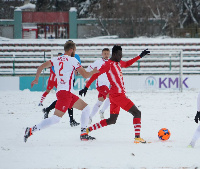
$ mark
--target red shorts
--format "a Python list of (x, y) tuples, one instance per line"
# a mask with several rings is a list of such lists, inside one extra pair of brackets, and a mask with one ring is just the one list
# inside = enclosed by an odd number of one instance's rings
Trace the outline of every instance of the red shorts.
[(106, 86), (105, 85), (95, 88), (98, 90), (99, 94), (98, 93), (98, 98), (103, 97), (105, 101), (107, 95), (109, 92), (109, 88)]
[(120, 108), (120, 107), (126, 111), (130, 110), (130, 109), (134, 104), (126, 95), (122, 93), (117, 93), (119, 94), (115, 94), (109, 95), (110, 103), (110, 114), (119, 114)]
[(65, 113), (69, 107), (71, 109), (74, 104), (79, 98), (79, 97), (75, 95), (68, 91), (62, 90), (61, 90), (56, 93), (57, 99), (57, 100), (55, 108)]
[(57, 80), (55, 81), (48, 80), (47, 89), (48, 90), (50, 90), (54, 88), (55, 86), (57, 89)]

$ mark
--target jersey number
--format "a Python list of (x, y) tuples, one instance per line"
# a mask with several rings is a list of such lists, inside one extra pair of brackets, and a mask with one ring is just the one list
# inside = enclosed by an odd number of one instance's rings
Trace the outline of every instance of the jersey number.
[(64, 63), (63, 62), (59, 62), (60, 69), (59, 70), (59, 76), (63, 76), (64, 75), (60, 72), (64, 69), (63, 68)]

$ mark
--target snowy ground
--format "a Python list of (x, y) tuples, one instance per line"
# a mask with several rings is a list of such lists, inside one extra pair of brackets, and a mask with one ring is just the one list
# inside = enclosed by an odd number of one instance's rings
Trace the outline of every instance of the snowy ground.
[[(111, 169), (132, 168), (179, 168), (186, 167), (191, 168), (200, 167), (199, 155), (200, 149), (200, 141), (198, 141), (194, 149), (186, 148), (195, 130), (198, 125), (193, 120), (196, 113), (196, 102), (198, 91), (186, 91), (182, 93), (176, 92), (162, 92), (158, 93), (142, 92), (132, 92), (127, 94), (139, 108), (142, 112), (142, 137), (148, 141), (152, 141), (152, 144), (134, 144), (134, 132), (131, 115), (121, 109), (117, 124), (100, 129), (91, 133), (92, 136), (96, 137), (96, 141), (81, 142), (79, 138), (80, 132), (80, 127), (70, 127), (68, 113), (64, 116), (60, 123), (51, 127), (36, 133), (28, 139), (27, 143), (23, 142), (24, 129), (28, 126), (32, 126), (40, 122), (43, 118), (42, 107), (37, 106), (43, 92), (32, 92), (26, 90), (24, 91), (1, 91), (0, 96), (0, 165), (1, 169), (52, 169), (74, 168), (103, 169), (107, 168)], [(164, 142), (158, 140), (157, 133), (159, 129), (165, 127), (171, 131), (171, 136), (169, 140)], [(84, 100), (92, 107), (97, 100), (97, 91), (88, 91), (87, 96)], [(45, 107), (55, 100), (55, 93), (51, 92), (43, 103)], [(74, 115), (76, 120), (80, 122), (80, 111), (75, 110)], [(99, 121), (98, 113), (93, 119), (94, 123)], [(109, 117), (109, 110), (106, 110), (106, 117)]]

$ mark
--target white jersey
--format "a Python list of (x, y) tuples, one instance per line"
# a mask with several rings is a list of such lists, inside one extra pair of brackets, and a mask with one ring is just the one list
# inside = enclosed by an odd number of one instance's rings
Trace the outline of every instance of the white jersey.
[(50, 60), (51, 63), (54, 67), (55, 72), (57, 79), (57, 91), (64, 90), (68, 91), (73, 92), (73, 86), (74, 74), (74, 70), (80, 68), (78, 67), (82, 67), (81, 66), (77, 59), (73, 57), (67, 55), (63, 55), (61, 56), (55, 57)]
[[(96, 87), (99, 87), (105, 85), (109, 88), (110, 87), (110, 83), (107, 77), (106, 73), (104, 73), (99, 76), (98, 77), (96, 81)], [(97, 60), (87, 67), (87, 69), (86, 69), (88, 72), (94, 69), (95, 67), (99, 70), (101, 67), (107, 60), (105, 60), (102, 58), (103, 59), (99, 59)]]

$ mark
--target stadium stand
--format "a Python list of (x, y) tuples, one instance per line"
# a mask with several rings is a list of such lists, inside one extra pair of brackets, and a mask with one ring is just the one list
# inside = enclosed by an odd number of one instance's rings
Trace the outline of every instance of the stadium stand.
[[(171, 56), (169, 52), (183, 50), (183, 73), (188, 74), (198, 74), (200, 70), (200, 43), (135, 43), (117, 43), (123, 46), (123, 60), (127, 60), (138, 55), (141, 51), (147, 48), (152, 51), (155, 51), (151, 55), (144, 58), (138, 61), (137, 63), (126, 69), (122, 69), (123, 73), (128, 74), (171, 74), (179, 72), (180, 58), (176, 52), (176, 56)], [(33, 43), (29, 42), (23, 42), (13, 43), (11, 41), (7, 42), (0, 42), (0, 75), (31, 75), (35, 74), (38, 66), (45, 61), (51, 59), (51, 50), (58, 50), (63, 51), (63, 43), (61, 42), (56, 43), (46, 42), (47, 43), (37, 41)], [(101, 50), (104, 48), (108, 48), (111, 50), (114, 43), (103, 43), (77, 43), (77, 49), (76, 53), (80, 55), (83, 67), (87, 67), (90, 63), (97, 59), (101, 57)], [(48, 75), (50, 70), (46, 70), (44, 74)], [(159, 52), (163, 50), (166, 52)]]

